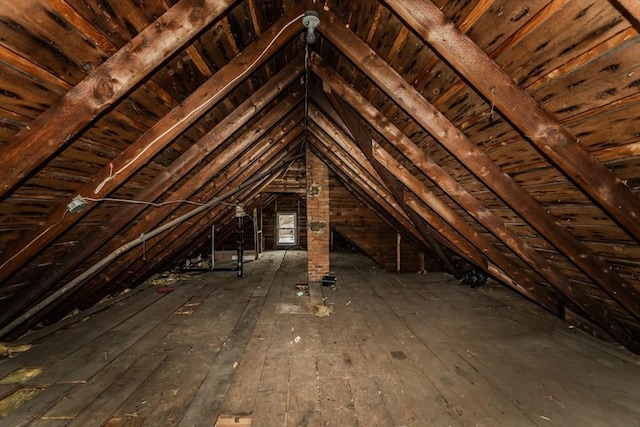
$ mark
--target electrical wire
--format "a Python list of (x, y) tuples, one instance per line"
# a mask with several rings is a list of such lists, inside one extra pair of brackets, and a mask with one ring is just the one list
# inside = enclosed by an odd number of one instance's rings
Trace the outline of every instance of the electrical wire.
[[(208, 203), (201, 203), (188, 200), (183, 200), (167, 201), (158, 203), (140, 200), (127, 199), (115, 198), (95, 198), (83, 197), (84, 200), (95, 202), (115, 202), (119, 203), (140, 204), (156, 207), (160, 207), (172, 204), (189, 204), (199, 206), (206, 206)], [(237, 207), (237, 205), (232, 203), (220, 202), (220, 204), (228, 205), (233, 207)]]
[(30, 242), (19, 251), (6, 261), (0, 266), (1, 271), (5, 266), (22, 253), (32, 245), (39, 239), (53, 228), (57, 226), (62, 223), (66, 215), (69, 210), (68, 209), (64, 211), (61, 220), (56, 223), (50, 226), (37, 236)]
[(309, 83), (309, 68), (308, 64), (309, 58), (309, 43), (305, 41), (305, 55), (304, 59), (305, 77), (305, 86), (304, 109), (304, 135), (303, 144), (307, 141), (308, 135), (308, 127), (309, 105), (308, 101), (309, 97), (308, 91)]
[(178, 120), (168, 129), (156, 137), (133, 158), (115, 172), (114, 173), (112, 164), (109, 176), (102, 181), (94, 190), (94, 194), (98, 194), (108, 182), (115, 178), (116, 176), (129, 167), (162, 138), (167, 134), (172, 131), (178, 126), (191, 117), (206, 108), (210, 108), (210, 102), (241, 78), (245, 76), (262, 58), (275, 42), (280, 35), (290, 26), (297, 21), (304, 17), (303, 13), (290, 21), (274, 36), (270, 42), (254, 61), (243, 71), (230, 81), (217, 92), (196, 108), (195, 108), (182, 118)]

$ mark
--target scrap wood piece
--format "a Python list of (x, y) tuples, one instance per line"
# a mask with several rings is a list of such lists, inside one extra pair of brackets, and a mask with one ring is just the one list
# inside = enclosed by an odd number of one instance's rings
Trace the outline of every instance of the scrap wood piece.
[(217, 427), (241, 426), (251, 426), (251, 417), (247, 416), (222, 415), (220, 415), (215, 425)]

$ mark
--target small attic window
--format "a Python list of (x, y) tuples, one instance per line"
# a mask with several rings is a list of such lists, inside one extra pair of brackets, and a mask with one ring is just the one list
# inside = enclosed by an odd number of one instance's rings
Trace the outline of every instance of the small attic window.
[(279, 245), (293, 245), (297, 244), (296, 227), (297, 222), (296, 213), (277, 213), (277, 241)]

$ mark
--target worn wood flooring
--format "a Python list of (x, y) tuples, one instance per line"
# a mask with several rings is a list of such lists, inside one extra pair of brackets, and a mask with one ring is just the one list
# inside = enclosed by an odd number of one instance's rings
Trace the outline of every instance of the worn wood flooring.
[[(615, 345), (587, 336), (501, 286), (491, 283), (477, 291), (458, 284), (444, 273), (390, 275), (359, 254), (332, 254), (332, 272), (338, 279), (338, 289), (311, 287), (309, 295), (298, 296), (294, 285), (306, 282), (306, 252), (265, 252), (260, 260), (245, 264), (245, 278), (237, 279), (234, 272), (203, 273), (176, 284), (176, 291), (162, 296), (151, 288), (141, 289), (103, 309), (95, 309), (81, 321), (68, 321), (30, 334), (22, 342), (34, 341), (29, 351), (0, 359), (0, 397), (5, 404), (21, 397), (24, 402), (0, 420), (0, 426), (213, 426), (219, 419), (219, 425), (298, 426), (640, 426), (640, 359)], [(314, 317), (314, 305), (324, 300), (335, 308), (329, 317)]]

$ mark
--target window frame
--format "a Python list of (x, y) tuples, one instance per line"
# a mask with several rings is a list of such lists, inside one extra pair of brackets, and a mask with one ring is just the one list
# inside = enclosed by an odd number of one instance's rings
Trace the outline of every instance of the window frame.
[[(297, 216), (297, 212), (276, 212), (276, 244), (279, 246), (294, 246), (298, 244)], [(293, 230), (293, 242), (288, 241), (283, 243), (281, 240), (281, 230)], [(293, 227), (281, 227), (280, 216), (293, 216)]]

